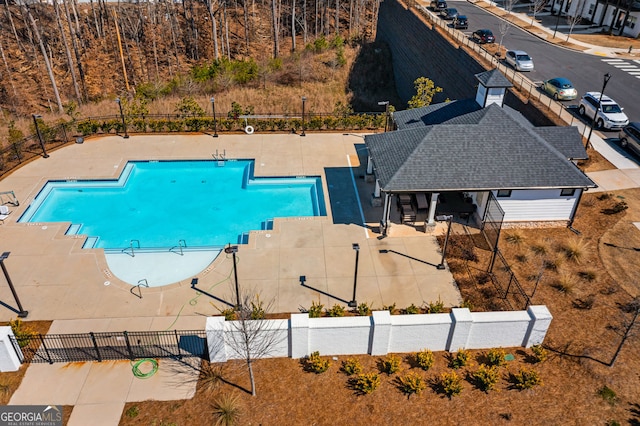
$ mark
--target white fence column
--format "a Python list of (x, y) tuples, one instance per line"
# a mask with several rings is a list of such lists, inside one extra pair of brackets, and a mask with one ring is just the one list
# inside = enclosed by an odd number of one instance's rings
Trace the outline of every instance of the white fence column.
[(545, 305), (535, 305), (529, 307), (527, 311), (532, 319), (526, 337), (521, 345), (528, 348), (534, 345), (538, 345), (543, 342), (553, 317), (548, 309)]
[(10, 326), (2, 326), (0, 329), (0, 372), (5, 372), (16, 371), (20, 368), (21, 362), (16, 353), (12, 343), (9, 337), (15, 337)]
[(225, 334), (225, 316), (216, 316), (214, 317), (208, 317), (206, 323), (207, 342), (210, 362), (225, 362), (229, 359), (226, 351)]
[(308, 313), (301, 313), (299, 314), (291, 314), (290, 324), (291, 328), (290, 335), (290, 354), (291, 358), (302, 358), (309, 355), (309, 317)]
[(450, 352), (456, 352), (462, 348), (466, 348), (473, 322), (473, 319), (470, 310), (466, 308), (453, 308), (451, 311), (451, 315), (453, 323), (447, 349)]
[(370, 350), (370, 355), (385, 355), (388, 353), (391, 336), (391, 331), (392, 327), (391, 322), (391, 313), (387, 310), (382, 311), (372, 311), (372, 334)]

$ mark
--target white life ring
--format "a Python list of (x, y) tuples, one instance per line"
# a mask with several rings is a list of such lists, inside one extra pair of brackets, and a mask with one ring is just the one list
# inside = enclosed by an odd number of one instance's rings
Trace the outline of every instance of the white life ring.
[(249, 135), (250, 135), (254, 133), (254, 129), (251, 125), (245, 127), (245, 133)]

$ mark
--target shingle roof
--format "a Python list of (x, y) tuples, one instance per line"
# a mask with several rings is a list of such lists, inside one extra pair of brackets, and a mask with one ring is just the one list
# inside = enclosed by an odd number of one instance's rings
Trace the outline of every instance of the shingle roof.
[[(556, 134), (553, 127), (537, 128), (514, 117), (512, 112), (493, 104), (486, 108), (448, 119), (440, 124), (411, 126), (403, 130), (365, 136), (365, 141), (374, 165), (375, 172), (383, 190), (392, 192), (413, 191), (467, 191), (497, 189), (568, 188), (595, 187), (594, 183), (572, 163), (567, 160), (569, 151), (578, 150), (572, 143), (563, 140), (564, 135), (574, 137), (573, 131), (562, 129)], [(427, 107), (438, 113), (451, 103)], [(413, 118), (420, 117), (420, 123), (430, 122), (428, 116), (418, 113)], [(454, 109), (465, 110), (466, 101), (457, 101), (458, 105)], [(400, 117), (409, 118), (415, 112)]]
[(474, 75), (485, 87), (490, 88), (508, 88), (513, 86), (511, 82), (496, 68), (492, 70), (487, 71)]

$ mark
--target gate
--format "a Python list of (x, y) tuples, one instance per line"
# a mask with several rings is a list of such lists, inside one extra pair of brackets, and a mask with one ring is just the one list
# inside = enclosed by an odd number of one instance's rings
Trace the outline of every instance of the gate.
[(517, 278), (500, 251), (498, 249), (495, 253), (495, 264), (490, 272), (490, 276), (494, 285), (499, 292), (502, 299), (507, 302), (512, 309), (519, 309), (526, 310), (530, 303), (530, 298), (524, 291)]
[(46, 335), (36, 334), (18, 339), (11, 337), (12, 344), (22, 363), (43, 363), (87, 361), (120, 360), (131, 360), (143, 358), (176, 358), (191, 357), (208, 358), (208, 349), (206, 341), (206, 331), (202, 330), (188, 331), (175, 331), (109, 332), (66, 334), (50, 334)]
[(482, 221), (481, 231), (492, 251), (497, 250), (501, 229), (505, 213), (499, 204), (492, 191), (489, 191), (489, 198), (486, 205)]

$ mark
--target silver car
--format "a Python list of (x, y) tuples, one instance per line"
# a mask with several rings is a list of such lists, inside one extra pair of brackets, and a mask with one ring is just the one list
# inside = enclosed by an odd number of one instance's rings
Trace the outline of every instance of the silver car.
[(506, 52), (505, 62), (510, 65), (518, 71), (534, 71), (534, 66), (532, 58), (524, 51), (516, 50), (510, 50)]
[(554, 78), (544, 81), (541, 87), (543, 91), (552, 96), (554, 100), (572, 100), (577, 98), (577, 91), (571, 82), (567, 78), (557, 77), (559, 78)]
[(638, 155), (640, 155), (640, 122), (632, 122), (622, 129), (619, 134), (620, 144), (623, 148), (629, 148), (633, 151)]

